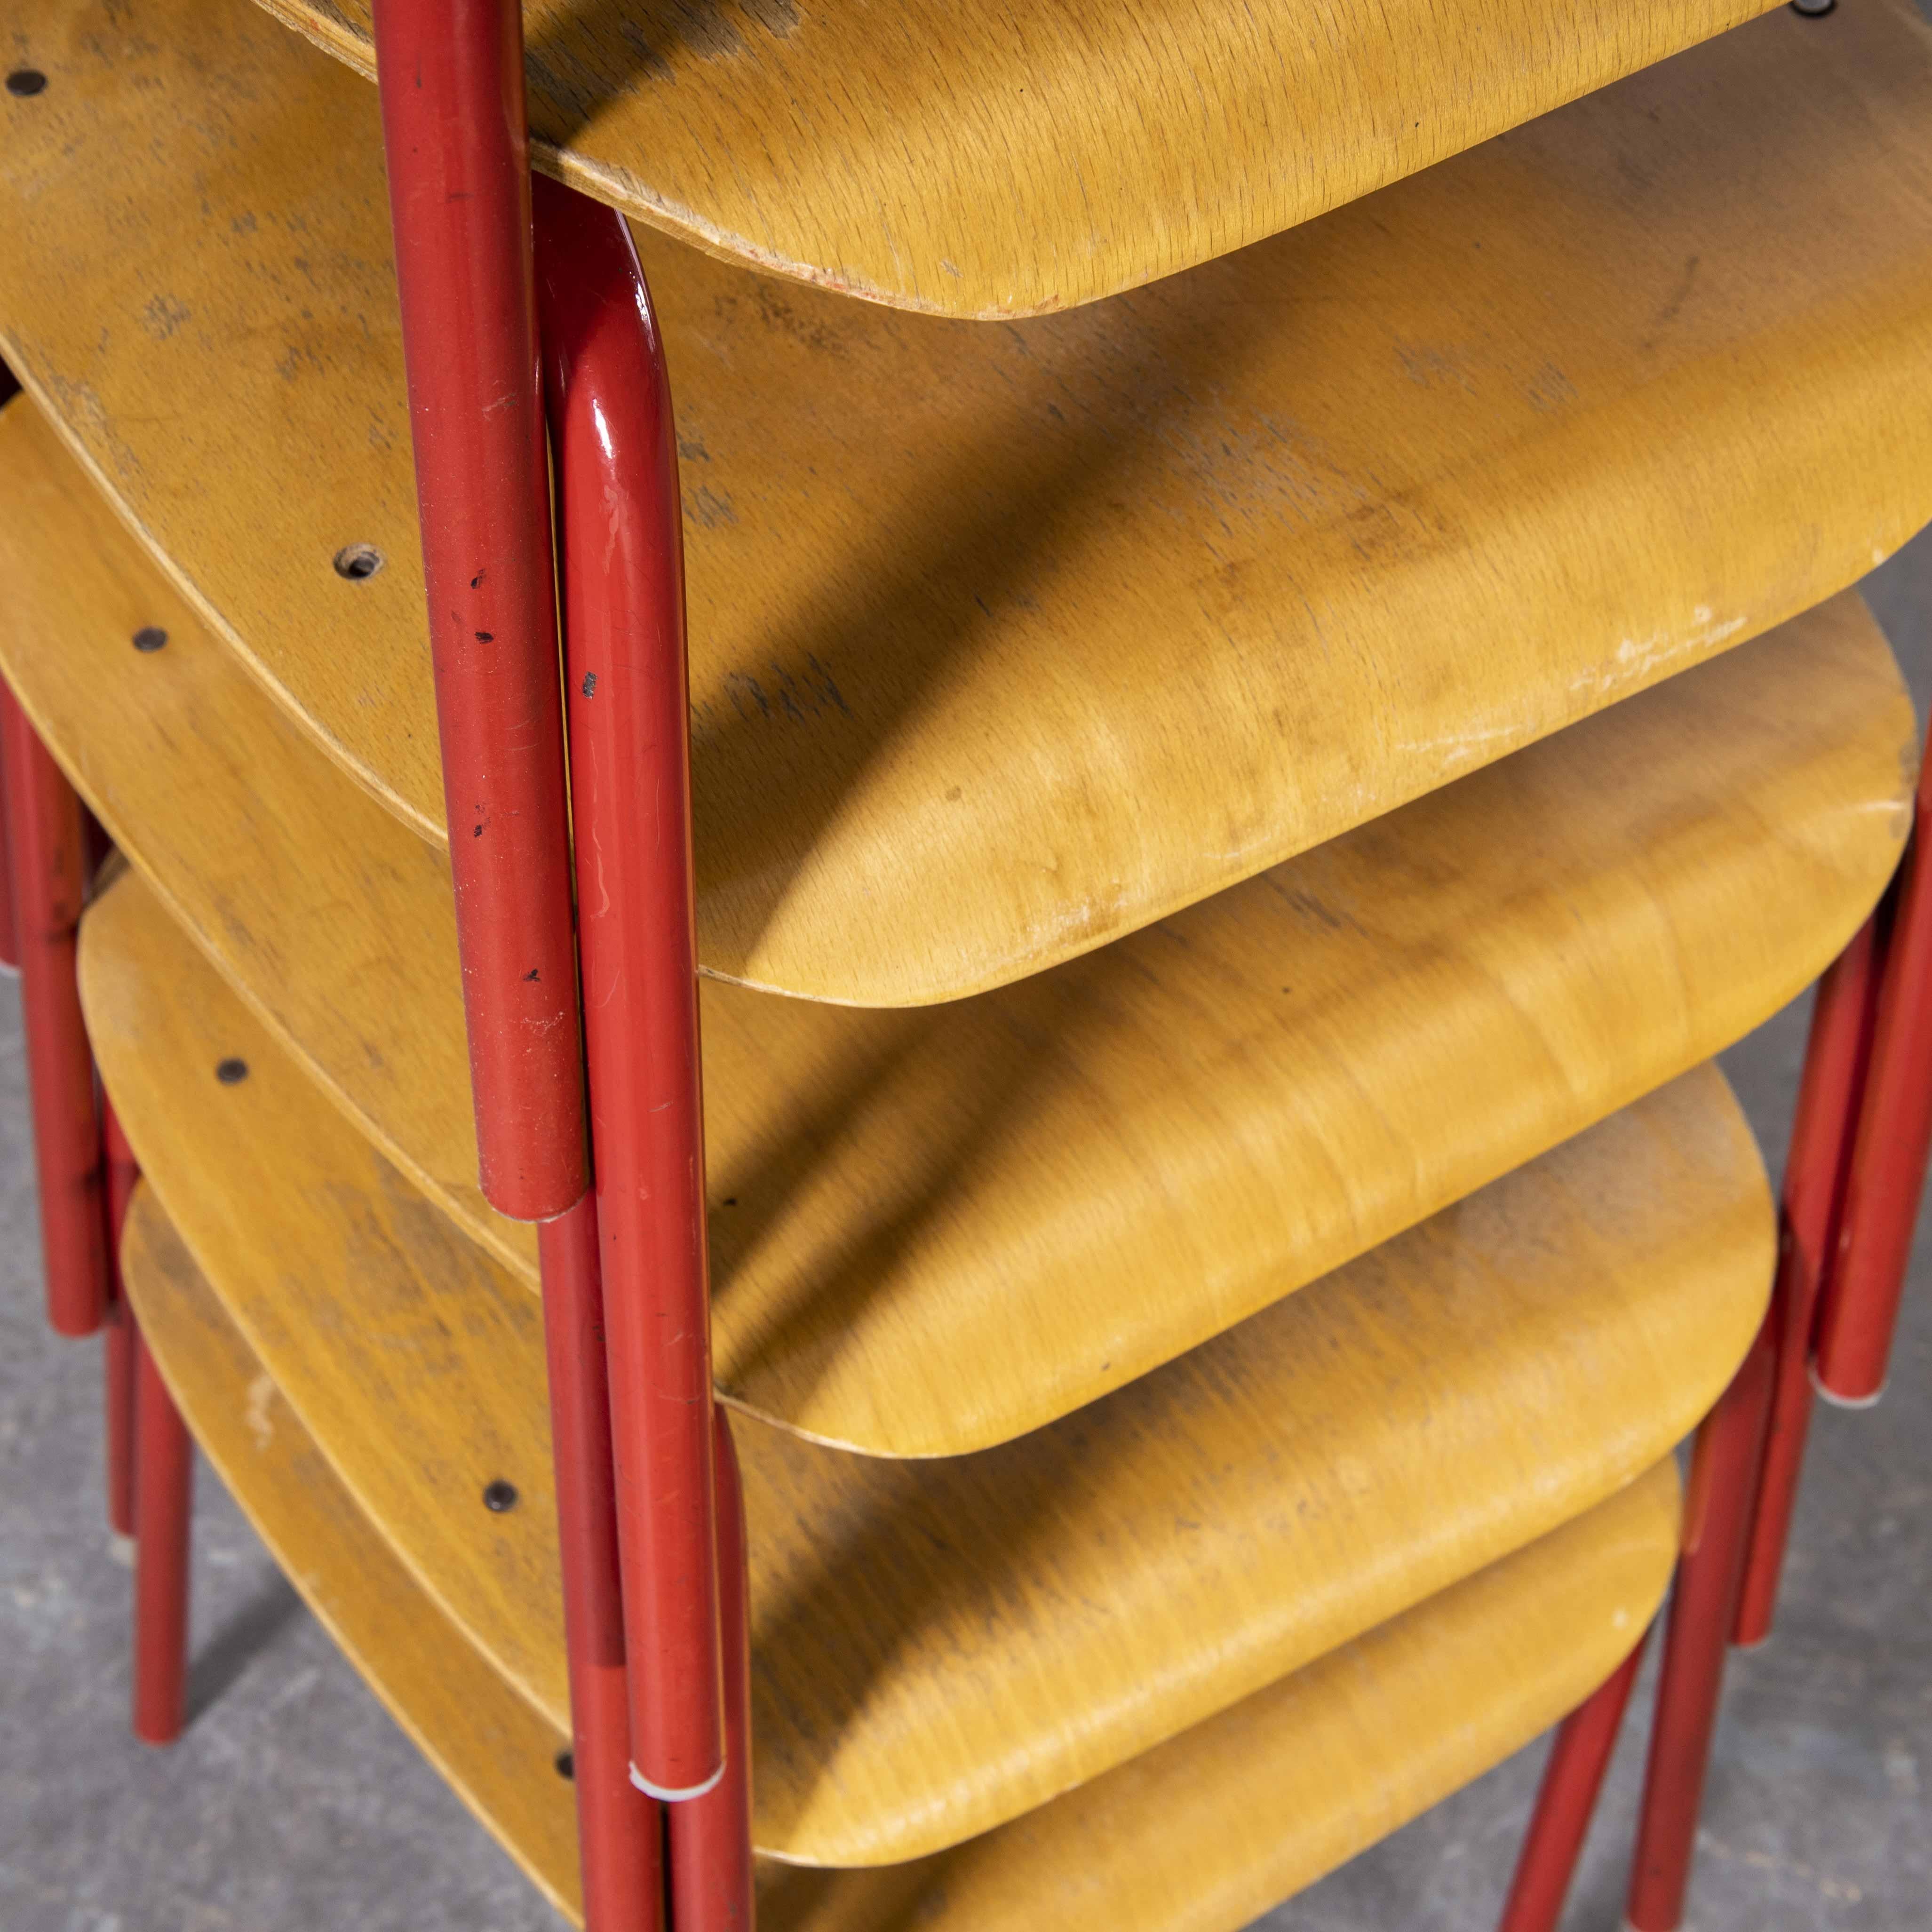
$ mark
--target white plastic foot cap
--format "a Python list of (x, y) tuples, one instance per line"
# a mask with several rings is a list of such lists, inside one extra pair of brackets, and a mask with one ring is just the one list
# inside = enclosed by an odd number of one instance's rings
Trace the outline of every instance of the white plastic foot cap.
[(716, 1788), (724, 1774), (725, 1766), (722, 1762), (716, 1772), (704, 1783), (688, 1788), (675, 1789), (659, 1786), (644, 1777), (633, 1762), (629, 1768), (630, 1782), (637, 1788), (653, 1798), (665, 1802), (682, 1802), (703, 1797)]
[(1849, 1397), (1837, 1394), (1825, 1384), (1820, 1378), (1815, 1360), (1810, 1366), (1810, 1376), (1814, 1390), (1821, 1400), (1832, 1406), (1846, 1410), (1862, 1411), (1874, 1408), (1882, 1400), (1888, 1385), (1888, 1382), (1867, 1397)]

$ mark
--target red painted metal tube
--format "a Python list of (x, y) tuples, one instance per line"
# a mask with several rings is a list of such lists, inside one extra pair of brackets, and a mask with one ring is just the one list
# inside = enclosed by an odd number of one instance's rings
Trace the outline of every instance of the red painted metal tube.
[(106, 1164), (110, 1277), (113, 1292), (104, 1334), (104, 1382), (109, 1521), (116, 1532), (132, 1538), (135, 1532), (134, 1506), (136, 1318), (120, 1282), (118, 1258), (122, 1234), (139, 1168), (110, 1102), (104, 1100), (102, 1109)]
[(1821, 1298), (1834, 1254), (1873, 1038), (1883, 919), (1876, 913), (1821, 978), (1816, 990), (1782, 1192), (1780, 1258), (1772, 1310), (1778, 1357), (1766, 1443), (1733, 1642), (1748, 1646), (1762, 1641), (1770, 1633), (1808, 1431), (1813, 1399), (1811, 1345)]
[(110, 1306), (104, 1328), (104, 1406), (106, 1438), (107, 1516), (110, 1528), (118, 1536), (135, 1537), (135, 1424), (138, 1324), (130, 1304), (118, 1298)]
[(1640, 1669), (1648, 1635), (1648, 1626), (1626, 1660), (1560, 1726), (1546, 1767), (1498, 1932), (1556, 1932)]
[(530, 258), (530, 202), (520, 16), (518, 0), (376, 0), (374, 14), (482, 1187), (498, 1210), (518, 1220), (543, 1220), (572, 1206), (588, 1186), (546, 460)]
[(16, 923), (10, 838), (6, 830), (5, 802), (5, 733), (0, 730), (0, 968), (16, 972), (20, 965), (20, 951)]
[(541, 1225), (538, 1231), (573, 1732), (573, 1760), (586, 1932), (660, 1932), (664, 1923), (662, 1808), (630, 1783), (629, 1718), (595, 1202), (588, 1195), (565, 1216)]
[(724, 1753), (719, 1610), (680, 496), (670, 401), (660, 341), (629, 233), (616, 214), (553, 183), (535, 184), (537, 272), (562, 563), (567, 699), (584, 1009), (631, 1685), (633, 1775), (655, 1796), (695, 1798), (721, 1774)]
[(1627, 1914), (1634, 1932), (1677, 1932), (1682, 1916), (1729, 1637), (1735, 1622), (1776, 1370), (1776, 1340), (1769, 1316), (1727, 1390), (1700, 1432), (1686, 1507), (1687, 1534), (1670, 1604)]
[(100, 1125), (95, 1112), (94, 1066), (81, 1011), (76, 973), (77, 932), (87, 880), (80, 803), (11, 693), (0, 685), (0, 741), (4, 743), (7, 826), (22, 970), (22, 1005), (32, 1101), (48, 1317), (56, 1330), (70, 1337), (92, 1334), (102, 1324), (110, 1294)]
[(1922, 771), (1916, 803), (1914, 834), (1903, 868), (1896, 917), (1882, 969), (1871, 1060), (1849, 1176), (1835, 1262), (1825, 1291), (1817, 1345), (1816, 1384), (1827, 1399), (1846, 1406), (1868, 1406), (1882, 1393), (1932, 1142), (1932, 763)]
[(184, 1719), (189, 1607), (189, 1543), (192, 1502), (193, 1450), (191, 1440), (144, 1340), (136, 1342), (136, 1534), (133, 1728), (138, 1739), (155, 1746), (170, 1744), (179, 1736)]
[(754, 1909), (751, 1787), (749, 1609), (748, 1552), (741, 1478), (727, 1414), (722, 1407), (716, 1412), (719, 1556), (722, 1590), (727, 1750), (725, 1774), (705, 1797), (669, 1809), (674, 1925), (676, 1932), (750, 1932)]

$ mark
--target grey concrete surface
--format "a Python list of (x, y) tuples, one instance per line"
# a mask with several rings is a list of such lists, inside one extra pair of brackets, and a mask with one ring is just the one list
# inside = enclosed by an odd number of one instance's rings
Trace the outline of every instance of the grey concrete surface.
[[(171, 1752), (146, 1751), (127, 1732), (128, 1571), (117, 1561), (102, 1519), (98, 1346), (55, 1340), (39, 1316), (38, 1247), (15, 997), (0, 986), (0, 1932), (553, 1932), (558, 1922), (394, 1726), (303, 1608), (211, 1473), (199, 1472), (191, 1725)], [(1704, 1820), (1690, 1922), (1700, 1932), (1917, 1932), (1932, 1924), (1932, 1234), (1922, 1234), (1890, 1395), (1875, 1412), (1819, 1415), (1778, 1631), (1768, 1646), (1733, 1661)], [(1493, 1924), (1545, 1748), (1540, 1743), (1256, 1924), (1256, 1932), (1480, 1932)], [(1646, 1687), (1625, 1736), (1566, 1920), (1566, 1932), (1615, 1932), (1641, 1762)], [(1806, 1016), (1801, 1001), (1725, 1057), (1774, 1168), (1787, 1131)], [(1922, 538), (1867, 586), (1912, 680), (1922, 718), (1932, 693), (1932, 538)]]

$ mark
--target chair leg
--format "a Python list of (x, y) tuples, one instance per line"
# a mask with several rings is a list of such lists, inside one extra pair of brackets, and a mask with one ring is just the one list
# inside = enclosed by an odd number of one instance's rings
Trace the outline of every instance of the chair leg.
[(1668, 1616), (1663, 1664), (1653, 1724), (1627, 1916), (1634, 1932), (1676, 1932), (1681, 1924), (1729, 1640), (1735, 1624), (1775, 1373), (1776, 1336), (1768, 1318), (1731, 1384), (1699, 1433), (1686, 1510), (1687, 1532)]
[(1816, 1384), (1827, 1400), (1843, 1406), (1868, 1407), (1882, 1395), (1932, 1143), (1932, 766), (1922, 769), (1913, 836), (1902, 871), (1896, 917), (1883, 962), (1870, 1062), (1844, 1202), (1842, 1228), (1831, 1280), (1826, 1286), (1818, 1336)]
[(116, 1534), (130, 1538), (135, 1534), (134, 1490), (136, 1370), (138, 1323), (121, 1283), (118, 1256), (122, 1231), (139, 1169), (110, 1103), (104, 1099), (101, 1109), (106, 1164), (111, 1298), (104, 1332), (104, 1389), (109, 1522)]
[(38, 1177), (48, 1318), (58, 1333), (73, 1337), (94, 1333), (104, 1321), (110, 1296), (100, 1127), (95, 1113), (94, 1067), (81, 1014), (76, 971), (77, 931), (88, 873), (80, 801), (9, 691), (0, 685), (0, 743), (4, 743), (6, 818)]
[(1559, 1727), (1544, 1773), (1500, 1925), (1498, 1932), (1555, 1932), (1640, 1670), (1649, 1634), (1647, 1628), (1626, 1660)]
[(116, 1535), (131, 1539), (136, 1535), (134, 1496), (135, 1428), (138, 1328), (130, 1305), (118, 1299), (110, 1306), (104, 1334), (104, 1401), (106, 1455), (108, 1522)]
[(134, 1506), (136, 1539), (133, 1727), (136, 1737), (150, 1744), (167, 1745), (179, 1736), (184, 1720), (189, 1597), (189, 1552), (193, 1472), (193, 1442), (144, 1341), (136, 1342), (136, 1482)]
[(676, 1932), (751, 1932), (754, 1906), (751, 1826), (749, 1588), (744, 1505), (739, 1466), (726, 1412), (721, 1407), (714, 1412), (726, 1742), (724, 1775), (706, 1796), (668, 1808), (672, 1880), (673, 1924)]
[(1780, 1257), (1774, 1302), (1778, 1360), (1764, 1461), (1733, 1642), (1748, 1647), (1764, 1640), (1770, 1633), (1813, 1408), (1810, 1351), (1822, 1299), (1828, 1294), (1874, 1039), (1880, 971), (1892, 922), (1888, 900), (1822, 976), (1816, 990), (1782, 1190)]
[[(0, 970), (18, 973), (20, 956), (16, 926), (10, 838), (6, 830), (5, 800), (5, 732), (0, 730)], [(6, 384), (0, 380), (0, 402), (5, 400)]]
[(631, 1674), (633, 1774), (653, 1796), (695, 1802), (721, 1777), (726, 1754), (711, 1364), (681, 527), (671, 401), (658, 333), (628, 230), (613, 210), (542, 179), (532, 184), (536, 283), (554, 472), (584, 1010), (620, 1503), (619, 1544)]
[(608, 1386), (604, 1346), (598, 1226), (593, 1198), (587, 1196), (565, 1215), (538, 1226), (573, 1732), (573, 1765), (586, 1932), (662, 1932), (663, 1889), (662, 1808), (631, 1783), (628, 1692), (619, 1570)]

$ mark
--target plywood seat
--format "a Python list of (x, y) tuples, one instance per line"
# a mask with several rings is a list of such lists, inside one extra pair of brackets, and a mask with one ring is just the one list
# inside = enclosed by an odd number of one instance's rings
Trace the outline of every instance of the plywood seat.
[[(1689, 0), (1605, 10), (1575, 0), (1511, 0), (1473, 23), (1425, 0), (1257, 11), (1225, 0), (1016, 11), (981, 0), (893, 10), (747, 0), (711, 8), (536, 0), (524, 7), (532, 127), (540, 164), (641, 219), (712, 251), (852, 294), (947, 315), (1000, 316), (1064, 308), (1138, 284), (1273, 233), (1760, 11), (1766, 0)], [(363, 73), (374, 74), (369, 0), (266, 0), (272, 10)]]
[[(1064, 1932), (1229, 1932), (1486, 1768), (1579, 1702), (1613, 1666), (1655, 1606), (1676, 1550), (1675, 1468), (1665, 1463), (1582, 1517), (1276, 1684), (1011, 1824), (929, 1859), (868, 1870), (818, 1871), (760, 1861), (758, 1916), (768, 1932), (896, 1932), (911, 1918), (928, 1932), (1034, 1932), (1047, 1919)], [(580, 1923), (573, 1804), (551, 1766), (567, 1738), (506, 1684), (376, 1533), (196, 1268), (150, 1191), (142, 1191), (130, 1216), (123, 1267), (149, 1343), (198, 1441), (311, 1606), (404, 1727), (549, 1898)]]
[[(1042, 1431), (974, 1456), (890, 1462), (825, 1449), (752, 1420), (739, 1423), (752, 1550), (756, 1842), (792, 1861), (841, 1865), (897, 1862), (962, 1842), (1162, 1742), (1582, 1513), (1656, 1462), (1720, 1392), (1761, 1318), (1772, 1269), (1773, 1217), (1755, 1146), (1720, 1076), (1702, 1069), (1227, 1334)], [(391, 1169), (256, 1024), (130, 873), (88, 912), (82, 933), (82, 998), (106, 1083), (149, 1180), (224, 1306), (361, 1504), (445, 1608), (554, 1723), (566, 1708), (539, 1316), (536, 1301)], [(506, 1516), (484, 1508), (483, 1488), (502, 1480), (522, 1498)]]
[[(1906, 0), (1866, 0), (1815, 21), (1781, 10), (1358, 203), (1203, 268), (1076, 314), (991, 328), (891, 313), (757, 276), (644, 235), (673, 368), (686, 492), (700, 957), (712, 974), (814, 998), (884, 1006), (939, 1000), (1012, 980), (1149, 923), (1746, 638), (1845, 586), (1932, 516), (1932, 39)], [(362, 782), (434, 838), (446, 830), (374, 92), (238, 0), (22, 0), (16, 37), (50, 72), (44, 93), (8, 104), (0, 173), (0, 346), (219, 631)], [(1690, 32), (1690, 8), (1571, 8), (1583, 40)], [(1458, 9), (1324, 9), (1426, 41)], [(1486, 8), (1480, 44), (1498, 52), (1546, 3)]]
[[(1801, 990), (1856, 927), (1892, 868), (1908, 814), (1914, 758), (1912, 711), (1882, 638), (1850, 598), (1118, 944), (998, 994), (916, 1012), (870, 1012), (783, 1000), (709, 982), (704, 1004), (717, 1364), (728, 1399), (818, 1438), (886, 1454), (953, 1454), (1016, 1436), (1119, 1386), (1529, 1158), (1725, 1046)], [(0, 416), (0, 666), (109, 829), (224, 973), (385, 1153), (534, 1288), (531, 1232), (492, 1215), (478, 1196), (446, 862), (323, 760), (171, 593), (23, 404)], [(166, 631), (161, 650), (130, 647), (143, 626)]]

